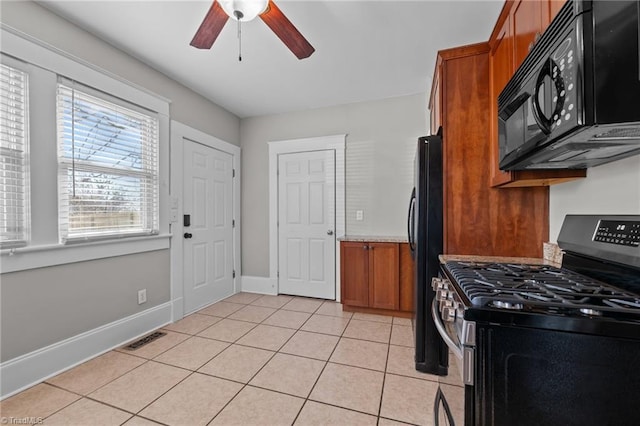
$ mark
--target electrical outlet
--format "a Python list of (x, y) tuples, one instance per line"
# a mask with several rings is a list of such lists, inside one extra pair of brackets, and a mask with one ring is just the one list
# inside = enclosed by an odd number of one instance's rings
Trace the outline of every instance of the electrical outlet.
[(356, 220), (358, 221), (362, 221), (363, 219), (363, 210), (357, 210), (356, 213)]
[(143, 304), (147, 302), (147, 298), (146, 289), (142, 289), (138, 291), (138, 305)]

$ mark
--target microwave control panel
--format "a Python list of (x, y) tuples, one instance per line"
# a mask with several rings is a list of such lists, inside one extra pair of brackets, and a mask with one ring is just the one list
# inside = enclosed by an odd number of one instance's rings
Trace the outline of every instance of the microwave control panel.
[[(579, 82), (576, 81), (577, 72), (581, 59), (576, 40), (576, 34), (573, 29), (567, 35), (563, 42), (556, 48), (551, 57), (552, 62), (551, 73), (552, 86), (554, 87), (551, 102), (553, 114), (550, 118), (552, 122), (551, 127), (551, 131), (555, 133), (563, 133), (572, 129), (575, 125), (580, 124), (579, 114), (578, 101), (580, 96), (579, 91)], [(556, 112), (556, 107), (559, 102), (562, 106), (560, 110)], [(559, 92), (556, 88), (560, 88)]]

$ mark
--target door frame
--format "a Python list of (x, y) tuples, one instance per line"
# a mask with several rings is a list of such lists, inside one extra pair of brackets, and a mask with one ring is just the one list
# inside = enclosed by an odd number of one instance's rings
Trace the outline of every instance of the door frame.
[[(240, 199), (241, 177), (241, 148), (174, 120), (171, 120), (170, 157), (170, 188), (169, 209), (168, 213), (170, 226), (171, 240), (170, 256), (171, 272), (170, 297), (172, 308), (172, 321), (176, 321), (184, 317), (184, 247), (182, 235), (184, 231), (182, 219), (184, 212), (183, 200), (184, 184), (184, 149), (183, 140), (186, 139), (229, 154), (233, 157), (232, 161), (235, 172), (232, 189), (233, 205), (233, 216), (235, 223), (233, 230), (233, 268), (236, 274), (233, 279), (234, 291), (237, 292), (240, 288), (241, 266), (241, 242), (240, 238), (241, 232)], [(166, 185), (165, 181), (160, 185)]]
[(335, 202), (336, 222), (335, 234), (336, 238), (335, 257), (335, 269), (336, 301), (340, 301), (340, 255), (338, 238), (345, 235), (346, 210), (345, 197), (345, 150), (347, 133), (336, 135), (268, 142), (269, 158), (269, 277), (276, 295), (279, 287), (278, 270), (279, 259), (278, 242), (278, 156), (284, 154), (324, 150), (333, 150), (335, 154)]

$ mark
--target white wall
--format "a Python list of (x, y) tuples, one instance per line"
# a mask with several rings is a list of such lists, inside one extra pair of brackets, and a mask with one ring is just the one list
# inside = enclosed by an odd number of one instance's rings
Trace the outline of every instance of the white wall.
[(587, 178), (563, 184), (552, 186), (550, 190), (550, 241), (556, 241), (563, 221), (566, 214), (640, 214), (640, 155), (588, 169)]
[[(426, 94), (422, 93), (402, 97), (282, 114), (242, 119), (241, 124), (241, 145), (243, 152), (242, 191), (242, 265), (243, 275), (269, 277), (269, 236), (268, 149), (267, 142), (274, 141), (340, 134), (347, 134), (346, 145), (346, 233), (354, 235), (396, 235), (401, 236), (406, 234), (406, 217), (410, 193), (413, 186), (413, 162), (418, 137), (426, 134), (427, 122)], [(356, 210), (364, 210), (364, 221), (355, 221)]]

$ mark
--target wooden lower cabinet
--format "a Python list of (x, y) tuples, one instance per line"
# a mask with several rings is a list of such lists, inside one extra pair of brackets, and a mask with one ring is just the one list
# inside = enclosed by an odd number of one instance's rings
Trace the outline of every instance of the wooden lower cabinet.
[(375, 308), (397, 310), (399, 309), (399, 244), (395, 243), (369, 243), (369, 303), (369, 307)]
[[(540, 36), (555, 16), (566, 0), (542, 0), (538, 1), (516, 0), (506, 3), (498, 19), (489, 41), (490, 51), (490, 79), (489, 83), (490, 105), (489, 109), (490, 119), (490, 140), (491, 148), (488, 159), (491, 175), (490, 186), (498, 188), (516, 188), (554, 185), (586, 177), (586, 170), (567, 169), (563, 170), (535, 170), (503, 171), (499, 169), (498, 114), (498, 97), (528, 53), (533, 44)], [(433, 93), (441, 89), (433, 83)]]
[(362, 310), (368, 312), (375, 309), (377, 313), (388, 314), (394, 314), (400, 312), (410, 313), (413, 309), (413, 264), (407, 243), (365, 242), (342, 241), (341, 246), (341, 300), (344, 308), (348, 310)]
[(341, 242), (341, 300), (343, 305), (365, 307), (369, 307), (369, 258), (368, 243), (364, 242)]

